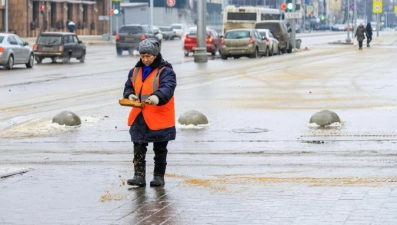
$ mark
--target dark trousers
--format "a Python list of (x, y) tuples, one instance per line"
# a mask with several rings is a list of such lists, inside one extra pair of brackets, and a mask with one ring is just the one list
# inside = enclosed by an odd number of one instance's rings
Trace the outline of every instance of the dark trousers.
[(362, 48), (363, 40), (359, 41), (361, 40), (358, 41), (359, 47), (360, 50)]
[[(147, 150), (148, 143), (143, 143), (133, 142), (134, 146), (134, 161), (139, 162), (146, 163), (145, 158)], [(153, 148), (156, 158), (156, 155), (159, 155), (159, 152), (166, 151), (166, 148), (168, 144), (168, 141), (163, 141), (165, 142), (153, 142)]]
[(368, 47), (371, 41), (372, 41), (372, 37), (367, 37), (367, 45)]

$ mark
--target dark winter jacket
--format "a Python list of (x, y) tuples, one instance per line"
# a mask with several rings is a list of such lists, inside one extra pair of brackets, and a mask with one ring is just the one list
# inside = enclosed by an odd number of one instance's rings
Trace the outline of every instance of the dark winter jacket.
[[(145, 122), (145, 121), (143, 116), (141, 112), (137, 117), (134, 122), (130, 127), (131, 142), (136, 142), (142, 143), (153, 142), (160, 142), (164, 141), (175, 140), (176, 135), (176, 131), (175, 126), (168, 128), (154, 131), (149, 129)], [(162, 55), (159, 53), (154, 62), (149, 66), (153, 68), (160, 68), (165, 67), (165, 68), (160, 75), (159, 86), (158, 90), (153, 93), (155, 95), (159, 98), (159, 102), (158, 106), (164, 105), (174, 96), (174, 92), (177, 84), (176, 81), (176, 75), (171, 64), (163, 60)], [(125, 84), (123, 95), (124, 98), (128, 98), (129, 94), (139, 94), (140, 93), (134, 93), (134, 88), (132, 85), (131, 79), (132, 73), (134, 69), (131, 69), (128, 75), (128, 78)], [(141, 60), (134, 67), (143, 67), (144, 65)], [(140, 96), (138, 95), (138, 99)]]
[(366, 31), (363, 25), (362, 24), (358, 26), (356, 32), (355, 37), (357, 37), (357, 40), (360, 41), (364, 40), (365, 38)]
[(373, 31), (371, 24), (372, 23), (367, 23), (366, 29), (366, 33), (367, 37), (372, 38), (372, 29)]

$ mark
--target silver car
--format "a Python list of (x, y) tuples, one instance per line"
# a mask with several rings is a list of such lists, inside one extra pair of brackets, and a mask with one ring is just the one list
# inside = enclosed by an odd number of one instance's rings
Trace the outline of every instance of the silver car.
[(17, 35), (14, 34), (0, 33), (0, 66), (2, 66), (9, 70), (13, 69), (14, 65), (19, 64), (25, 64), (27, 68), (32, 68), (34, 65), (34, 54), (32, 48)]
[(267, 51), (270, 56), (275, 55), (276, 55), (280, 54), (279, 41), (275, 38), (273, 33), (268, 29), (257, 29), (260, 34), (264, 37), (265, 37), (265, 41), (268, 45), (268, 51)]

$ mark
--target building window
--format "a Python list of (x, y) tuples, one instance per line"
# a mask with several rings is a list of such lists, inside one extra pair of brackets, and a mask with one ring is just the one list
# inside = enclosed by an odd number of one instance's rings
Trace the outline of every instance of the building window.
[(85, 3), (83, 6), (83, 22), (86, 22), (84, 23), (88, 22), (88, 7)]
[(33, 2), (33, 11), (32, 18), (33, 16), (33, 21), (35, 21), (38, 26), (40, 20), (39, 19), (39, 4), (41, 3), (37, 2)]
[(51, 19), (50, 24), (51, 28), (56, 28), (56, 22), (57, 16), (56, 18), (57, 13), (56, 15), (57, 9), (57, 3), (51, 3)]
[(73, 20), (73, 4), (68, 3), (68, 14), (67, 12), (68, 16), (68, 20)]

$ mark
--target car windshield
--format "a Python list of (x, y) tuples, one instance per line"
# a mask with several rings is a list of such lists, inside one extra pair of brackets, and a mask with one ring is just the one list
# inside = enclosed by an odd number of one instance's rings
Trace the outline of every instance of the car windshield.
[(232, 32), (227, 32), (225, 36), (225, 39), (239, 39), (246, 38), (250, 37), (250, 32), (248, 31), (230, 31)]
[(119, 31), (121, 33), (133, 33), (131, 34), (143, 33), (142, 27), (136, 26), (123, 26), (125, 27), (121, 27)]
[(264, 31), (263, 31), (258, 32), (262, 35), (260, 36), (267, 37), (268, 37), (267, 33)]
[(173, 24), (172, 29), (182, 29), (182, 26), (178, 25), (174, 25)]
[(259, 23), (255, 25), (255, 28), (258, 29), (268, 29), (274, 32), (280, 30), (279, 25), (280, 24), (270, 23)]
[(38, 44), (47, 45), (60, 45), (61, 43), (61, 36), (53, 36), (41, 35), (43, 36), (39, 36), (38, 43)]

